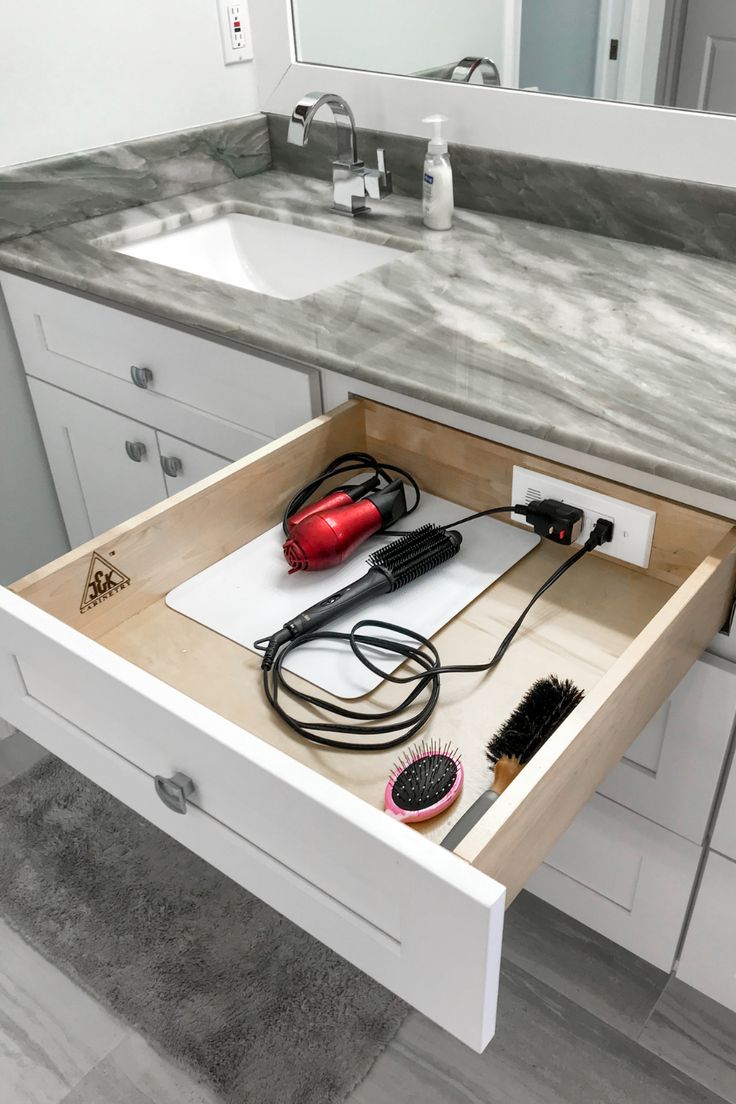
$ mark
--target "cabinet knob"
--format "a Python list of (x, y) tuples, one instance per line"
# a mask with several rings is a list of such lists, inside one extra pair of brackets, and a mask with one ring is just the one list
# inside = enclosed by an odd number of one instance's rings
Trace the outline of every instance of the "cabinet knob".
[(130, 369), (131, 378), (135, 385), (143, 389), (147, 389), (153, 381), (153, 373), (150, 368), (132, 365)]
[(176, 477), (181, 474), (183, 467), (182, 461), (179, 458), (171, 456), (161, 456), (161, 466), (166, 476), (172, 477)]
[(170, 809), (179, 814), (187, 814), (187, 800), (196, 789), (192, 779), (182, 773), (178, 772), (169, 778), (158, 775), (154, 778), (155, 791), (163, 803)]
[(146, 445), (142, 442), (135, 442), (126, 440), (125, 445), (126, 452), (129, 458), (134, 462), (139, 463), (146, 457), (147, 453)]

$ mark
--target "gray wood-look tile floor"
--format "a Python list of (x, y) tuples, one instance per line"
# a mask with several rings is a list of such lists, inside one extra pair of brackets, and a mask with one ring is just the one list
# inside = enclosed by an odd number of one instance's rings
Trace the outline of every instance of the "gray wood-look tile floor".
[[(480, 1057), (417, 1014), (411, 1014), (347, 1104), (699, 1104), (736, 1103), (736, 1016), (532, 897), (523, 893), (508, 913), (497, 1037)], [(0, 921), (0, 1103), (9, 1104), (217, 1104), (215, 1096), (188, 1073), (155, 1052), (134, 1029), (118, 1020)], [(0, 786), (36, 762), (42, 750), (18, 733), (0, 741)], [(258, 1101), (262, 1104), (290, 1104), (286, 1101)]]

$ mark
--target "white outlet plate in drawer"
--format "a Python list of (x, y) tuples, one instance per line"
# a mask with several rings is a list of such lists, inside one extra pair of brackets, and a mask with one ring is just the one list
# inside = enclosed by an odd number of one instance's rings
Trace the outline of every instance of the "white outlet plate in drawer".
[[(656, 516), (655, 512), (525, 468), (513, 466), (512, 499), (514, 504), (527, 504), (535, 500), (553, 498), (582, 509), (585, 514), (580, 543), (587, 539), (597, 519), (601, 517), (614, 521), (614, 540), (598, 549), (600, 553), (642, 567), (648, 567), (651, 552)], [(525, 523), (525, 519), (520, 515), (513, 515), (514, 520)]]

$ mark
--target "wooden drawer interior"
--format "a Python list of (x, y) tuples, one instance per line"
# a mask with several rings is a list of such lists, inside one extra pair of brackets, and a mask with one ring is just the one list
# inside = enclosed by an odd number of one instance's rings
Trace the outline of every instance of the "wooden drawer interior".
[[(726, 618), (736, 578), (736, 532), (728, 521), (602, 480), (366, 400), (355, 400), (288, 435), (17, 583), (13, 590), (91, 638), (379, 808), (395, 752), (359, 754), (309, 746), (279, 724), (262, 697), (258, 657), (166, 607), (165, 596), (174, 587), (277, 523), (293, 491), (335, 456), (348, 450), (365, 450), (412, 470), (423, 488), (475, 510), (509, 503), (512, 467), (519, 463), (657, 510), (654, 550), (648, 570), (636, 569), (595, 554), (587, 557), (539, 602), (501, 665), (489, 676), (446, 676), (439, 705), (425, 735), (454, 741), (461, 750), (469, 779), (462, 806), (469, 805), (489, 778), (484, 761), (485, 741), (515, 706), (534, 678), (552, 674), (572, 678), (587, 691), (585, 700), (457, 849), (457, 854), (508, 887), (509, 902), (695, 660)], [(435, 637), (443, 660), (462, 663), (488, 658), (531, 595), (570, 551), (543, 543)], [(92, 554), (99, 554), (128, 578), (130, 583), (91, 609), (79, 610)], [(418, 828), (436, 841), (446, 833), (440, 818)], [(384, 705), (392, 698), (391, 688), (382, 687), (376, 696)]]

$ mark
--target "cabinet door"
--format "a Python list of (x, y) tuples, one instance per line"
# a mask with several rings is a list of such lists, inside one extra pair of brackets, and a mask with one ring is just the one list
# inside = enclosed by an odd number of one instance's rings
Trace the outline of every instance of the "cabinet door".
[(583, 923), (665, 971), (671, 970), (686, 913), (701, 853), (696, 845), (597, 794), (581, 812), (527, 884), (527, 889)]
[(599, 788), (600, 793), (698, 844), (703, 842), (736, 716), (736, 665), (707, 654), (698, 661)]
[(736, 943), (734, 939), (734, 917), (736, 913), (736, 863), (711, 850), (697, 897), (677, 971), (677, 977), (727, 1007), (736, 1012)]
[(155, 430), (40, 381), (28, 380), (70, 542), (75, 547), (166, 497), (167, 490), (160, 462)]
[(157, 432), (158, 443), (167, 494), (172, 495), (213, 474), (229, 464), (238, 457), (225, 457), (211, 452), (161, 432)]
[(719, 810), (711, 843), (713, 849), (735, 861), (736, 861), (736, 757), (731, 764), (728, 778)]

